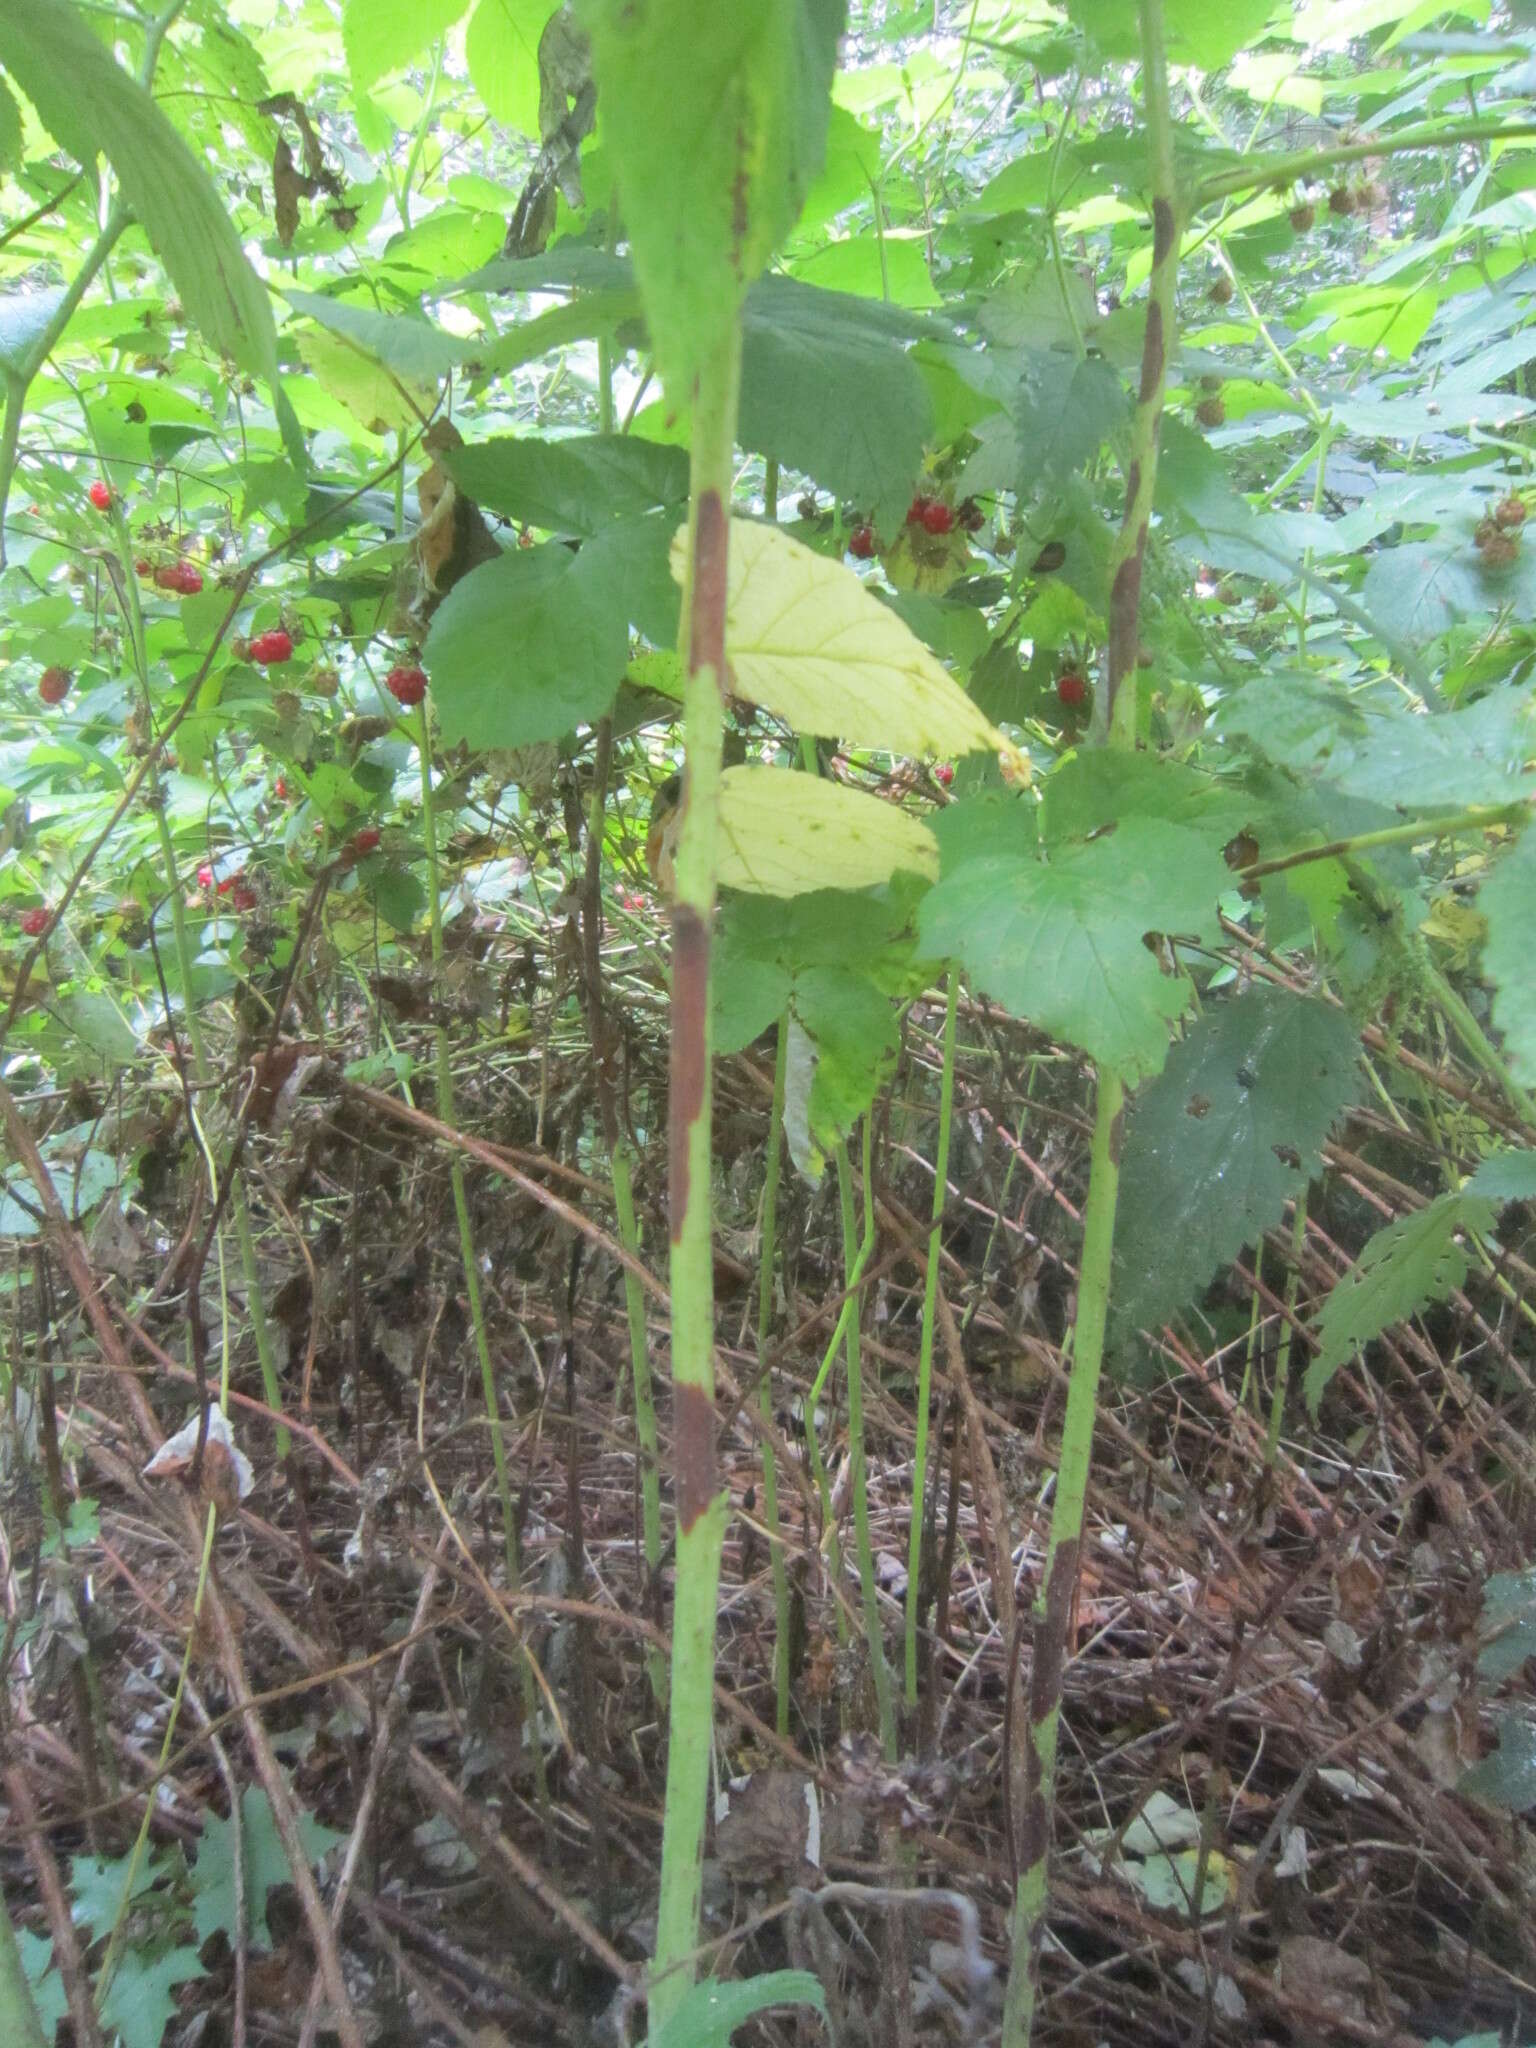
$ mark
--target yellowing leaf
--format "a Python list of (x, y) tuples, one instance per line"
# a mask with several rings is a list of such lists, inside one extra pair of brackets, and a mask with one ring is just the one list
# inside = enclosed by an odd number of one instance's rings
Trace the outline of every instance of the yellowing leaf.
[(377, 435), (417, 425), (430, 413), (437, 400), (437, 386), (397, 378), (343, 338), (322, 328), (306, 329), (299, 337), (299, 347), (307, 368), (327, 394), (341, 403), (370, 433)]
[[(727, 648), (737, 693), (785, 720), (799, 732), (902, 753), (956, 755), (994, 748), (1018, 762), (1018, 752), (898, 616), (879, 602), (844, 564), (826, 560), (773, 526), (733, 519), (730, 540)], [(673, 575), (681, 582), (684, 536), (677, 537), (672, 552)]]
[(721, 845), (720, 878), (722, 885), (753, 893), (787, 897), (821, 889), (856, 890), (883, 883), (901, 868), (932, 878), (938, 873), (938, 846), (928, 827), (920, 820), (875, 797), (814, 776), (746, 764), (725, 770), (722, 780), (720, 815)]

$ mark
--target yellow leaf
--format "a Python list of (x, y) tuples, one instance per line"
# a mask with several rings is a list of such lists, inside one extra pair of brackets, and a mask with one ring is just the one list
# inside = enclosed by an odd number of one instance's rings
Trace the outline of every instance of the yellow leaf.
[[(1021, 753), (988, 719), (900, 618), (871, 594), (847, 566), (821, 557), (774, 526), (734, 518), (731, 523), (728, 589), (727, 649), (736, 693), (780, 717), (799, 732), (901, 753), (954, 756), (994, 748), (1023, 780)], [(681, 582), (686, 538), (680, 534), (672, 549), (672, 573)]]
[(938, 872), (938, 846), (923, 821), (875, 797), (811, 775), (745, 764), (724, 771), (720, 800), (721, 884), (751, 893), (787, 897), (819, 889), (857, 890), (885, 882), (900, 868), (934, 879)]

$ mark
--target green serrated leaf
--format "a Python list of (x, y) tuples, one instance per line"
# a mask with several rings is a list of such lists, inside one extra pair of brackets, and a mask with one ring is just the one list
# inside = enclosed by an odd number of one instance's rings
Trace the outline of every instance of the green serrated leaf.
[(801, 471), (867, 515), (879, 530), (893, 534), (904, 516), (934, 422), (929, 385), (882, 306), (786, 278), (769, 277), (755, 285), (744, 303), (739, 441), (746, 448)]
[[(278, 1834), (268, 1795), (262, 1786), (247, 1786), (241, 1796), (240, 1845), (249, 1941), (254, 1948), (271, 1949), (272, 1941), (266, 1915), (267, 1894), (276, 1886), (292, 1882), (292, 1873)], [(194, 1887), (193, 1920), (199, 1944), (219, 1930), (229, 1936), (236, 1925), (235, 1849), (236, 1831), (233, 1821), (210, 1816), (206, 1821), (192, 1874)], [(301, 1809), (297, 1817), (300, 1839), (311, 1863), (316, 1863), (344, 1836), (320, 1823)]]
[(1203, 836), (1157, 819), (1130, 819), (1117, 830), (1086, 844), (1057, 849), (1049, 862), (1023, 854), (982, 856), (946, 870), (919, 912), (919, 936), (927, 953), (959, 959), (978, 988), (1050, 1036), (1075, 1045), (1134, 1085), (1161, 1070), (1171, 1023), (1186, 1010), (1194, 992), (1186, 976), (1166, 973), (1144, 941), (1145, 933), (1215, 931), (1217, 900), (1230, 878), (1216, 847)]
[(1357, 1091), (1359, 1040), (1347, 1017), (1338, 1009), (1264, 985), (1209, 1008), (1170, 1055), (1164, 1071), (1137, 1100), (1131, 1113), (1123, 1158), (1112, 1304), (1119, 1326), (1155, 1328), (1191, 1299), (1227, 1261), (1282, 1218), (1286, 1202), (1300, 1196), (1320, 1164), (1322, 1141)]
[(1463, 1227), (1486, 1228), (1491, 1221), (1495, 1204), (1462, 1191), (1446, 1192), (1422, 1208), (1383, 1227), (1366, 1243), (1352, 1272), (1334, 1286), (1319, 1312), (1315, 1327), (1321, 1346), (1307, 1368), (1304, 1391), (1314, 1414), (1331, 1379), (1353, 1352), (1392, 1326), (1451, 1293), (1466, 1277), (1468, 1258), (1455, 1236)]
[(1536, 1657), (1536, 1568), (1517, 1572), (1495, 1573), (1484, 1585), (1480, 1634), (1490, 1638), (1477, 1656), (1478, 1676), (1495, 1684), (1517, 1673), (1528, 1659)]
[(1526, 1714), (1517, 1710), (1504, 1715), (1499, 1722), (1499, 1748), (1464, 1774), (1457, 1787), (1461, 1793), (1512, 1814), (1523, 1814), (1536, 1805), (1536, 1726)]
[(579, 724), (603, 716), (617, 692), (629, 650), (629, 611), (614, 583), (617, 558), (633, 544), (634, 524), (621, 524), (573, 551), (558, 542), (528, 550), (515, 549), (473, 571), (451, 591), (433, 620), (425, 651), (443, 736), (447, 741), (470, 740), (479, 748), (513, 747), (560, 738)]
[(624, 213), (663, 381), (674, 404), (687, 403), (700, 363), (713, 356), (739, 314), (742, 296), (798, 216), (810, 183), (822, 170), (830, 94), (846, 0), (762, 0), (750, 7), (701, 8), (692, 0), (588, 0), (580, 15), (589, 29), (606, 142), (613, 155)]
[(1041, 470), (1063, 475), (1083, 467), (1126, 422), (1129, 410), (1127, 396), (1118, 374), (1108, 363), (1067, 350), (1026, 349), (1014, 415), (1019, 442), (1029, 467), (1031, 483)]
[(533, 139), (539, 139), (539, 89), (538, 40), (556, 0), (479, 0), (465, 38), (465, 60), (472, 84), (493, 118)]
[(68, 2000), (60, 1974), (53, 1967), (53, 1943), (19, 1927), (15, 1932), (22, 1964), (45, 2041), (51, 2045), (55, 2040), (59, 2022), (68, 2013)]
[(10, 291), (0, 298), (0, 368), (18, 372), (25, 363), (31, 350), (54, 316), (64, 296), (62, 290), (56, 288)]

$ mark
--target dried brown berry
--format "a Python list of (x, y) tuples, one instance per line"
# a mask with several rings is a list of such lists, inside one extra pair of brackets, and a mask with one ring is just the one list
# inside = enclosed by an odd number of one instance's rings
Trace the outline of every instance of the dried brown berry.
[(1223, 275), (1216, 278), (1210, 286), (1208, 295), (1211, 301), (1218, 305), (1224, 305), (1230, 302), (1234, 293), (1234, 288), (1230, 279)]
[(1290, 226), (1299, 234), (1307, 232), (1314, 226), (1316, 215), (1316, 208), (1310, 204), (1301, 204), (1292, 208), (1289, 215)]
[(1495, 507), (1493, 516), (1499, 528), (1507, 530), (1520, 528), (1526, 520), (1527, 508), (1522, 498), (1512, 493), (1500, 500)]
[(1329, 192), (1329, 209), (1335, 216), (1348, 217), (1356, 211), (1356, 198), (1351, 188), (1342, 185)]
[(1496, 531), (1481, 548), (1482, 557), (1485, 565), (1491, 568), (1509, 567), (1519, 556), (1518, 542), (1514, 535)]
[(1208, 397), (1200, 400), (1196, 408), (1196, 417), (1201, 425), (1208, 428), (1217, 427), (1224, 423), (1226, 416), (1224, 401), (1219, 397)]

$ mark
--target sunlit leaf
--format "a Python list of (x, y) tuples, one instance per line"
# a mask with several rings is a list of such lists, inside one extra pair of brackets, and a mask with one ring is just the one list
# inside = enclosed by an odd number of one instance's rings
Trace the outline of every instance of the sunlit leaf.
[[(896, 615), (876, 599), (846, 566), (818, 555), (775, 527), (737, 519), (731, 525), (727, 645), (736, 691), (801, 731), (901, 752), (955, 754), (1008, 747), (1007, 741)], [(682, 537), (673, 549), (673, 573), (681, 580)]]

